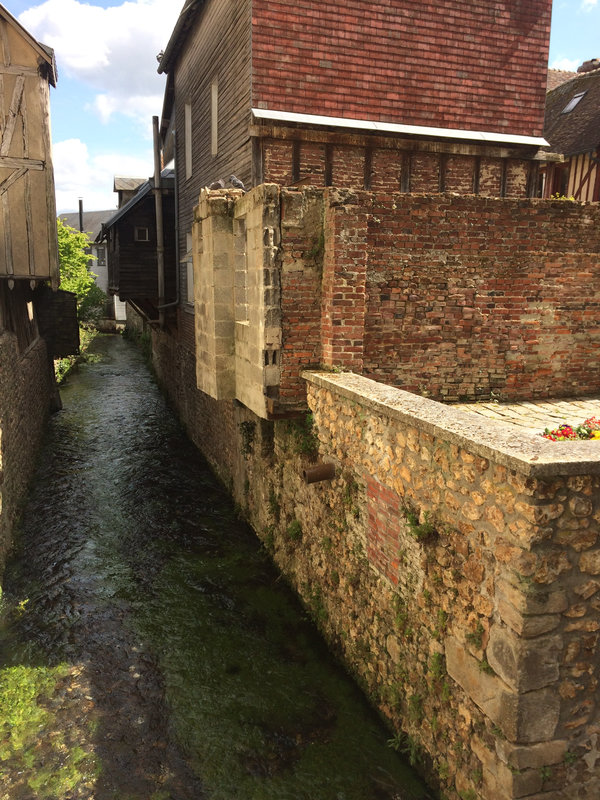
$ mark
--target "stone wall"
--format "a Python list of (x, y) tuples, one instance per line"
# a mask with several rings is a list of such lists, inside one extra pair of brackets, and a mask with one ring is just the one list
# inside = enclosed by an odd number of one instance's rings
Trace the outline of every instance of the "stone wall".
[(597, 646), (600, 627), (598, 521), (600, 517), (600, 460), (591, 442), (561, 448), (537, 436), (518, 434), (503, 424), (481, 424), (468, 415), (353, 375), (309, 375), (309, 400), (319, 437), (321, 460), (335, 463), (338, 478), (329, 486), (296, 491), (295, 512), (306, 534), (296, 552), (295, 583), (308, 600), (318, 594), (330, 637), (337, 641), (383, 712), (433, 759), (432, 768), (448, 795), (496, 800), (525, 797), (550, 800), (595, 798), (600, 790), (600, 774), (596, 768), (599, 715)]
[(55, 398), (55, 386), (51, 375), (45, 342), (39, 337), (23, 352), (19, 351), (16, 334), (0, 330), (0, 580), (3, 571), (7, 554), (11, 547), (13, 530), (27, 486), (33, 472), (37, 452), (51, 404)]
[[(195, 361), (166, 334), (154, 332), (156, 370), (194, 441), (205, 453), (323, 633), (393, 729), (399, 748), (413, 757), (430, 781), (452, 800), (574, 800), (595, 800), (600, 790), (598, 682), (599, 578), (600, 463), (593, 442), (557, 445), (537, 436), (517, 434), (502, 423), (482, 422), (467, 413), (351, 374), (313, 373), (305, 375), (315, 428), (305, 419), (264, 421), (235, 401), (216, 401), (195, 390)], [(335, 465), (334, 480), (307, 484), (303, 474), (318, 462)]]

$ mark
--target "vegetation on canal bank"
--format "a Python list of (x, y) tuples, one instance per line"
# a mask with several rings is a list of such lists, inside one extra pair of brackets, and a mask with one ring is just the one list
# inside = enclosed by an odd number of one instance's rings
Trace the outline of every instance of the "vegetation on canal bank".
[(97, 334), (96, 323), (101, 315), (107, 298), (105, 294), (95, 283), (96, 274), (92, 272), (90, 268), (93, 258), (89, 253), (89, 241), (88, 236), (65, 224), (58, 218), (57, 227), (61, 282), (61, 289), (75, 293), (77, 300), (77, 315), (79, 323), (80, 349), (79, 355), (74, 355), (55, 360), (55, 376), (59, 384), (78, 361), (88, 359), (87, 349)]
[(92, 361), (96, 358), (87, 352), (89, 347), (98, 334), (97, 328), (87, 325), (80, 325), (79, 329), (80, 343), (80, 354), (54, 360), (54, 364), (56, 380), (59, 384), (64, 380), (76, 363), (83, 361)]
[[(66, 681), (70, 679), (71, 668), (64, 665), (51, 667), (20, 665), (0, 667), (0, 784), (10, 791), (6, 796), (0, 791), (0, 798), (17, 797), (26, 786), (41, 800), (47, 798), (64, 797), (75, 788), (94, 779), (98, 771), (95, 757), (79, 746), (66, 741), (66, 733), (57, 728), (55, 714), (52, 709), (53, 700), (63, 689)], [(8, 785), (10, 775), (20, 775), (23, 786)]]

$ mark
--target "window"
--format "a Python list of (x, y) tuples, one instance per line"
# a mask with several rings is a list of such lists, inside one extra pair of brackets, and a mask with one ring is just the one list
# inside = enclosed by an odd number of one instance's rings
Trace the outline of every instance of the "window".
[(185, 157), (185, 170), (186, 180), (190, 179), (192, 175), (192, 110), (191, 105), (186, 103), (184, 111), (184, 123)]
[(106, 248), (103, 246), (98, 246), (96, 250), (97, 258), (97, 266), (106, 266)]
[(561, 113), (565, 114), (570, 112), (575, 109), (575, 108), (586, 93), (585, 91), (573, 96)]
[(186, 250), (187, 248), (186, 257), (187, 281), (187, 296), (186, 298), (188, 303), (193, 304), (194, 302), (194, 281), (193, 258), (193, 241), (192, 234), (188, 233), (186, 235)]
[(213, 79), (211, 86), (211, 152), (212, 156), (216, 156), (218, 153), (218, 79)]
[(134, 232), (134, 240), (137, 242), (149, 242), (150, 239), (149, 234), (149, 229), (145, 227), (135, 227)]

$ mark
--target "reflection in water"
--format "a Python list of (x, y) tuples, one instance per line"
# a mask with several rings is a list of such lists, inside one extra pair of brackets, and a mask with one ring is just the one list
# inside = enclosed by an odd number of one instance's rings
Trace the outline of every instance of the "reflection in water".
[(82, 366), (62, 391), (64, 408), (51, 422), (38, 474), (25, 512), (19, 552), (7, 570), (0, 642), (0, 800), (91, 798), (102, 800), (386, 800), (426, 797), (423, 786), (386, 743), (387, 733), (351, 681), (332, 660), (293, 595), (285, 587), (250, 529), (236, 518), (231, 501), (167, 409), (135, 347), (121, 338), (106, 336), (95, 340), (99, 361)]

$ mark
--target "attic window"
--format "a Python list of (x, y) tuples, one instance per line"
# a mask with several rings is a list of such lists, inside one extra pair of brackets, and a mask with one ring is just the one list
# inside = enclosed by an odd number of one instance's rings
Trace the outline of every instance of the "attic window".
[(568, 113), (575, 109), (575, 108), (586, 93), (585, 91), (573, 96), (565, 107), (562, 112), (563, 114)]
[(137, 242), (149, 242), (149, 229), (145, 227), (135, 227), (134, 236), (134, 240)]

